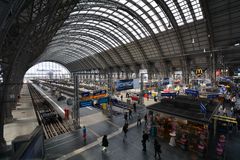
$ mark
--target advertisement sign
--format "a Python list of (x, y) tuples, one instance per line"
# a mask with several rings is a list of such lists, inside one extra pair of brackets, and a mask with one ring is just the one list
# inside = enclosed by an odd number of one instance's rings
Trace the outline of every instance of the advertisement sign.
[(81, 95), (83, 97), (88, 97), (90, 94), (90, 92), (82, 92)]
[(99, 90), (100, 94), (106, 94), (108, 92), (105, 90), (100, 90), (100, 92)]
[(93, 96), (94, 96), (102, 94), (106, 94), (108, 92), (105, 90), (97, 90), (93, 92)]
[(199, 95), (199, 91), (191, 89), (186, 89), (185, 92), (185, 94), (195, 96), (193, 97), (197, 97)]
[(98, 100), (98, 104), (108, 103), (109, 99), (108, 97), (104, 97), (106, 98), (101, 98)]
[(162, 84), (163, 85), (168, 85), (170, 82), (169, 78), (164, 78)]
[(94, 105), (93, 104), (92, 100), (87, 100), (89, 101), (80, 101), (79, 104), (80, 108), (86, 107), (90, 107)]
[(117, 80), (116, 83), (116, 90), (119, 91), (125, 90), (132, 89), (134, 88), (133, 79), (127, 79), (125, 80)]

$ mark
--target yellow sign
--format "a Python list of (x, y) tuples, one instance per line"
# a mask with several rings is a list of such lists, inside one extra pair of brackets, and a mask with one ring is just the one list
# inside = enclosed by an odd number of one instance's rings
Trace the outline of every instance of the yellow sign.
[(214, 115), (213, 118), (214, 119), (226, 122), (232, 123), (236, 123), (237, 124), (236, 118), (227, 117), (227, 116)]
[(195, 71), (196, 76), (200, 77), (203, 73), (203, 70), (201, 68), (197, 68)]

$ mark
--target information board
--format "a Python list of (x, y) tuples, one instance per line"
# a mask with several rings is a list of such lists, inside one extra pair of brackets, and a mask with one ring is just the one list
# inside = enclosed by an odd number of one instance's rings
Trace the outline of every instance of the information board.
[(80, 101), (79, 104), (80, 108), (86, 107), (90, 107), (93, 106), (93, 101), (91, 100), (87, 100), (89, 101)]
[(199, 96), (199, 91), (197, 90), (190, 89), (186, 89), (185, 92), (185, 94), (194, 96), (195, 97)]

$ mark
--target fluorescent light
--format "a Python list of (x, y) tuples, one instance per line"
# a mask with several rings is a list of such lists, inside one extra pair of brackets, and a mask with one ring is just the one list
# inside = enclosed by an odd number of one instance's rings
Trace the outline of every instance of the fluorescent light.
[(195, 43), (195, 39), (193, 37), (192, 39), (192, 43)]
[(240, 44), (240, 43), (236, 43), (236, 44), (233, 45), (235, 46), (239, 46)]

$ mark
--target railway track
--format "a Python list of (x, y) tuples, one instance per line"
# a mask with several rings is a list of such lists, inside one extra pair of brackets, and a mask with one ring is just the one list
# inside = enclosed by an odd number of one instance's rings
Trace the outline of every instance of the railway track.
[(32, 99), (32, 100), (34, 107), (39, 123), (43, 128), (45, 139), (49, 139), (59, 135), (65, 133), (69, 132), (73, 130), (68, 123), (69, 122), (64, 121), (57, 113), (49, 102), (30, 84), (28, 84), (28, 86)]

